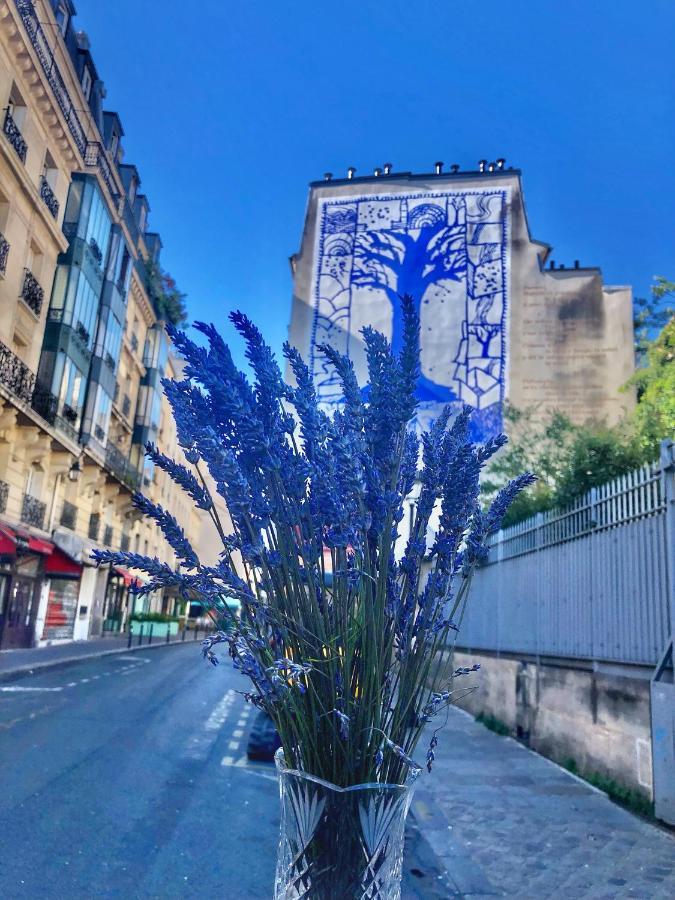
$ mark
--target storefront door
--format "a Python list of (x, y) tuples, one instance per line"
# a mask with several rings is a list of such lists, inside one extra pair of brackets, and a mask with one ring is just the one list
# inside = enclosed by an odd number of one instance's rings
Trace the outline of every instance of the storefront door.
[(36, 579), (23, 577), (15, 575), (12, 579), (5, 602), (4, 622), (0, 638), (2, 649), (31, 647), (33, 642), (33, 635), (39, 600), (40, 581)]

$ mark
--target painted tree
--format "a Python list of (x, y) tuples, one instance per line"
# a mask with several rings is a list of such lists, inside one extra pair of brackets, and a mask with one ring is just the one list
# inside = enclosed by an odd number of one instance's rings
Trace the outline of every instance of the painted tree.
[[(445, 281), (461, 282), (466, 277), (467, 263), (465, 226), (461, 224), (449, 224), (444, 210), (436, 204), (424, 204), (415, 208), (408, 219), (406, 230), (388, 229), (365, 231), (357, 235), (354, 248), (354, 268), (352, 274), (352, 284), (381, 290), (389, 299), (392, 309), (392, 344), (394, 351), (398, 351), (402, 345), (403, 330), (400, 297), (407, 294), (414, 298), (418, 311), (426, 291), (432, 286)], [(421, 400), (448, 401), (456, 398), (455, 392), (423, 376), (419, 380), (418, 395)]]

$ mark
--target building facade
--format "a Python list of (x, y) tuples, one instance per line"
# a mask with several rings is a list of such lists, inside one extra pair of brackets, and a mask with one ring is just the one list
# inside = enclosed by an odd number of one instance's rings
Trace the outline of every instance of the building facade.
[[(10, 0), (0, 3), (0, 98), (4, 110), (0, 159), (0, 649), (97, 636), (123, 629), (133, 608), (128, 588), (138, 573), (92, 566), (89, 557), (93, 547), (133, 550), (175, 563), (173, 554), (155, 525), (141, 520), (130, 500), (136, 488), (174, 512), (188, 537), (197, 541), (203, 526), (199, 515), (165, 474), (155, 470), (143, 454), (147, 440), (183, 462), (169, 408), (161, 389), (161, 378), (175, 374), (166, 334), (147, 276), (148, 264), (159, 265), (161, 239), (148, 229), (149, 208), (136, 167), (123, 162), (123, 130), (118, 114), (103, 109), (105, 90), (97, 72), (86, 35), (73, 27), (74, 5), (68, 0)], [(175, 598), (153, 595), (141, 601), (144, 609), (175, 613), (180, 602)]]
[(620, 390), (634, 370), (631, 288), (605, 286), (598, 267), (557, 266), (550, 259), (551, 247), (533, 239), (529, 231), (519, 171), (506, 168), (501, 159), (495, 163), (481, 162), (477, 171), (462, 172), (454, 165), (448, 174), (438, 162), (433, 174), (396, 173), (387, 164), (372, 176), (357, 177), (351, 168), (346, 178), (311, 183), (301, 249), (292, 259), (294, 290), (290, 341), (308, 357), (320, 396), (328, 406), (341, 400), (336, 376), (316, 347), (329, 342), (353, 358), (360, 381), (366, 381), (365, 353), (360, 331), (367, 323), (386, 333), (397, 350), (403, 337), (399, 295), (411, 294), (419, 309), (421, 324), (421, 377), (419, 382), (420, 422), (435, 417), (444, 403), (473, 406), (474, 437), (481, 440), (502, 429), (504, 402), (519, 408), (558, 409), (578, 422), (591, 418), (615, 422), (634, 399)]

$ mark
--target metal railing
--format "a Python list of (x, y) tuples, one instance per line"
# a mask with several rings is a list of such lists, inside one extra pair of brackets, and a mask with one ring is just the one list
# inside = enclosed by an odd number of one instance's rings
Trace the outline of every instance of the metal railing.
[(26, 268), (24, 271), (24, 278), (20, 296), (29, 308), (34, 312), (36, 316), (40, 315), (44, 298), (44, 291), (33, 274)]
[(675, 570), (675, 549), (668, 537), (666, 497), (675, 493), (675, 466), (664, 458), (660, 464), (647, 465), (588, 492), (569, 508), (542, 513), (499, 532), (494, 538), (486, 564), (475, 572), (467, 611), (456, 645), (468, 649), (652, 666), (659, 660), (671, 630), (668, 596)]
[(0, 275), (5, 276), (6, 270), (10, 245), (4, 236), (0, 232)]
[(40, 195), (45, 204), (55, 220), (58, 216), (59, 208), (59, 203), (49, 183), (43, 174), (40, 181)]
[(60, 517), (60, 524), (65, 527), (75, 531), (77, 516), (77, 506), (70, 502), (64, 500)]
[(42, 502), (36, 498), (27, 493), (23, 497), (20, 519), (24, 523), (30, 525), (39, 529), (43, 529), (46, 510), (46, 503)]
[(25, 164), (27, 153), (27, 144), (20, 130), (13, 117), (9, 108), (6, 108), (5, 117), (3, 127), (4, 134), (22, 162)]
[(125, 394), (123, 397), (121, 409), (122, 413), (125, 417), (130, 418), (131, 410), (131, 401), (128, 395)]
[(29, 404), (33, 396), (35, 385), (35, 374), (5, 345), (0, 340), (0, 382), (19, 399)]
[(107, 467), (126, 485), (134, 491), (139, 485), (139, 475), (123, 452), (113, 443), (109, 441), (106, 446), (105, 462)]

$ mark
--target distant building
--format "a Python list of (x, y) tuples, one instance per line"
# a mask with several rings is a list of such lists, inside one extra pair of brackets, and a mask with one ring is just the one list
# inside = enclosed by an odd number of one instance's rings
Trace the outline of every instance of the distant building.
[[(71, 0), (8, 0), (0, 14), (0, 101), (5, 110), (0, 154), (0, 649), (82, 638), (121, 630), (134, 607), (128, 588), (139, 573), (90, 566), (89, 552), (97, 545), (155, 555), (171, 563), (175, 557), (156, 527), (141, 519), (130, 503), (132, 491), (138, 488), (174, 512), (189, 538), (199, 539), (202, 518), (175, 485), (144, 458), (144, 443), (152, 440), (167, 454), (182, 459), (173, 422), (160, 380), (175, 371), (158, 305), (149, 287), (146, 266), (159, 263), (160, 235), (148, 230), (149, 207), (135, 166), (123, 163), (123, 130), (118, 114), (103, 110), (105, 94), (84, 33), (74, 30)], [(175, 613), (184, 606), (178, 598), (157, 593), (137, 602), (139, 608)]]
[(455, 165), (447, 175), (439, 162), (435, 174), (396, 173), (388, 165), (368, 177), (327, 178), (311, 184), (300, 251), (291, 259), (295, 283), (289, 340), (310, 359), (320, 397), (328, 404), (339, 402), (341, 392), (333, 372), (315, 347), (327, 341), (353, 358), (360, 381), (367, 380), (361, 329), (367, 323), (385, 332), (398, 350), (402, 335), (398, 295), (412, 294), (421, 316), (420, 421), (434, 417), (444, 403), (466, 403), (474, 408), (474, 436), (481, 440), (501, 429), (505, 401), (516, 407), (558, 408), (578, 422), (591, 418), (615, 422), (634, 400), (619, 390), (634, 370), (631, 288), (605, 286), (598, 267), (556, 266), (550, 259), (550, 246), (534, 240), (529, 233), (519, 170), (506, 169), (501, 159), (496, 163), (481, 162), (477, 171), (461, 172)]

